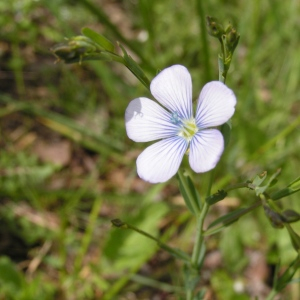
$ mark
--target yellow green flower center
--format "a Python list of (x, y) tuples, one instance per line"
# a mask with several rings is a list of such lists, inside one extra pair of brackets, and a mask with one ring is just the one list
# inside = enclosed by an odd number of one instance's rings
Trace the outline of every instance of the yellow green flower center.
[(197, 126), (194, 118), (189, 118), (191, 119), (186, 120), (180, 117), (180, 115), (176, 112), (172, 114), (171, 122), (179, 126), (178, 136), (180, 136), (184, 138), (189, 142), (190, 142), (192, 138), (199, 130), (199, 129)]
[(178, 136), (182, 136), (184, 138), (189, 142), (190, 142), (192, 138), (198, 131), (199, 130), (195, 122), (195, 119), (193, 118), (191, 119), (182, 121), (182, 125), (179, 132), (178, 131)]

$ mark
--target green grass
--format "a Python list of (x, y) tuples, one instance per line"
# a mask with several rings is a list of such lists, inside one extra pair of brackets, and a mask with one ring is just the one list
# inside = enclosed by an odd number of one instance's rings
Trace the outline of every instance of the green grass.
[[(220, 19), (225, 25), (230, 20), (241, 36), (225, 83), (235, 91), (238, 101), (232, 124), (231, 141), (217, 168), (213, 191), (250, 179), (265, 170), (272, 174), (279, 168), (283, 170), (274, 189), (283, 188), (299, 175), (300, 164), (299, 41), (300, 30), (298, 24), (300, 6), (297, 1), (201, 1), (128, 1), (62, 1), (13, 0), (0, 3), (0, 10), (6, 13), (0, 18), (0, 198), (0, 299), (132, 299), (150, 299), (156, 295), (162, 299), (180, 299), (182, 283), (182, 265), (158, 248), (155, 243), (133, 232), (110, 227), (110, 219), (119, 218), (155, 235), (160, 235), (164, 241), (191, 253), (195, 223), (193, 219), (178, 197), (178, 185), (175, 178), (166, 184), (149, 185), (136, 177), (135, 158), (145, 145), (131, 142), (126, 135), (124, 123), (124, 112), (130, 100), (140, 96), (150, 96), (148, 92), (125, 67), (117, 63), (96, 61), (69, 65), (57, 63), (49, 50), (54, 45), (80, 33), (81, 28), (88, 27), (102, 34), (115, 43), (120, 42), (140, 65), (150, 80), (160, 70), (173, 64), (184, 64), (192, 74), (195, 101), (207, 79), (218, 80), (217, 58), (219, 51), (218, 41), (207, 35), (201, 24), (201, 16), (209, 15)], [(264, 298), (266, 290), (253, 292), (253, 282), (249, 276), (253, 255), (259, 252), (263, 266), (274, 266), (280, 259), (283, 271), (296, 256), (286, 229), (273, 229), (260, 207), (223, 231), (210, 237), (207, 246), (209, 253), (222, 253), (222, 263), (206, 267), (211, 280), (204, 279), (199, 284), (218, 297), (226, 291), (227, 299), (248, 299), (257, 295)], [(254, 194), (246, 190), (233, 192), (210, 212), (211, 220), (241, 206), (249, 206), (257, 200)], [(40, 140), (50, 147), (67, 141), (69, 148), (64, 153), (68, 158), (63, 164), (54, 164), (52, 153), (43, 159), (35, 147)], [(280, 207), (300, 211), (299, 196), (294, 194), (277, 202)], [(200, 193), (204, 197), (209, 176), (192, 174)], [(299, 299), (299, 292), (293, 284), (282, 293), (284, 299)], [(233, 287), (239, 279), (248, 287), (239, 296)], [(267, 270), (266, 276), (256, 273), (265, 284), (270, 275)], [(296, 223), (291, 226), (299, 234), (300, 226)]]

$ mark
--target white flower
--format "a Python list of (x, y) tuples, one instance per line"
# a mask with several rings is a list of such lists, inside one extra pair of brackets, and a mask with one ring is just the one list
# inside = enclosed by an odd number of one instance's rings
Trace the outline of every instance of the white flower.
[(136, 142), (146, 142), (160, 140), (147, 148), (140, 154), (137, 160), (137, 172), (141, 178), (152, 183), (164, 182), (174, 176), (178, 170), (184, 154), (189, 150), (189, 162), (192, 169), (197, 173), (209, 171), (215, 167), (224, 149), (224, 142), (222, 134), (215, 127), (223, 124), (231, 118), (235, 109), (236, 99), (233, 91), (218, 81), (209, 82), (203, 88), (198, 99), (195, 118), (193, 114), (192, 99), (192, 83), (190, 74), (184, 66), (175, 65), (161, 71), (151, 82), (150, 89), (152, 94), (165, 109), (155, 102), (145, 97), (136, 98), (129, 103), (125, 115), (126, 129), (128, 137)]

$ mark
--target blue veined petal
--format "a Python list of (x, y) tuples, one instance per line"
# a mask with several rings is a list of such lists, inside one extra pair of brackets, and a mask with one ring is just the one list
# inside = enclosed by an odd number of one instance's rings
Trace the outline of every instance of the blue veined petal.
[(190, 74), (187, 69), (183, 66), (179, 65), (175, 65), (161, 71), (152, 81), (150, 87), (151, 92), (154, 97), (164, 106), (172, 113), (176, 112), (180, 114), (184, 119), (190, 119), (192, 116), (192, 83)]
[(189, 162), (191, 167), (194, 171), (198, 173), (202, 172), (206, 172), (214, 168), (218, 162), (223, 152), (224, 148), (224, 142), (222, 134), (216, 129), (208, 129), (206, 130), (202, 130), (195, 134), (190, 143)]
[(236, 102), (236, 98), (232, 90), (230, 89), (224, 84), (218, 81), (213, 81), (206, 84), (203, 88), (200, 94), (198, 101), (196, 113), (196, 123), (199, 128), (205, 128), (222, 125), (230, 119), (234, 113), (235, 109)]
[(188, 144), (183, 138), (176, 136), (166, 139), (162, 140), (150, 146), (143, 151), (139, 156), (137, 160), (137, 171), (140, 178), (151, 183), (155, 183), (164, 182), (168, 180), (175, 175), (178, 170), (182, 160), (183, 156), (187, 150)]
[(128, 106), (125, 113), (125, 122), (127, 134), (129, 138), (137, 142), (146, 142), (169, 137), (176, 135), (178, 127), (171, 122), (172, 115), (159, 105), (155, 102), (147, 98), (141, 97), (131, 101)]

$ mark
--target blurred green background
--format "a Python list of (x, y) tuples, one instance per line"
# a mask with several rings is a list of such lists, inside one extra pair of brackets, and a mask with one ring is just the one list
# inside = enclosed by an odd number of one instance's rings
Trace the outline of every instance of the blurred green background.
[[(175, 178), (165, 184), (150, 185), (137, 178), (134, 160), (146, 145), (131, 142), (126, 135), (123, 116), (129, 101), (139, 96), (151, 97), (143, 85), (123, 66), (113, 62), (86, 62), (68, 65), (56, 61), (50, 50), (54, 45), (80, 33), (81, 28), (88, 27), (102, 34), (115, 43), (120, 42), (144, 70), (151, 80), (160, 69), (175, 64), (183, 64), (190, 70), (193, 80), (194, 100), (207, 80), (218, 80), (218, 42), (201, 29), (201, 14), (216, 17), (226, 25), (230, 21), (241, 35), (227, 78), (227, 84), (236, 93), (238, 104), (232, 122), (233, 127), (231, 141), (218, 166), (213, 191), (251, 178), (265, 170), (271, 173), (282, 167), (282, 173), (274, 189), (284, 187), (299, 175), (300, 163), (300, 87), (300, 42), (300, 1), (224, 1), (220, 0), (202, 1), (201, 12), (197, 1), (171, 0), (114, 0), (68, 0), (13, 0), (0, 2), (0, 246), (0, 299), (180, 299), (182, 282), (182, 266), (150, 240), (129, 231), (112, 228), (109, 220), (119, 218), (162, 238), (170, 244), (191, 253), (195, 231), (195, 221), (185, 207)], [(207, 243), (207, 257), (199, 286), (207, 288), (206, 299), (264, 299), (270, 290), (275, 264), (280, 260), (283, 269), (297, 256), (285, 229), (274, 229), (266, 218), (262, 209), (258, 208), (222, 232), (210, 237)], [(207, 224), (219, 216), (256, 201), (254, 193), (245, 190), (232, 193), (211, 210)], [(295, 194), (279, 202), (282, 207), (300, 210), (299, 195)], [(281, 299), (300, 299), (299, 286), (295, 284), (288, 286)], [(203, 197), (208, 175), (194, 175), (192, 175)], [(209, 48), (209, 59), (205, 55), (205, 39)], [(300, 232), (300, 224), (294, 224), (294, 231)]]

